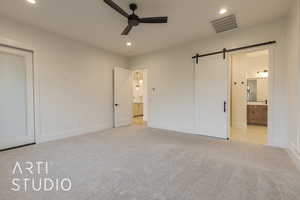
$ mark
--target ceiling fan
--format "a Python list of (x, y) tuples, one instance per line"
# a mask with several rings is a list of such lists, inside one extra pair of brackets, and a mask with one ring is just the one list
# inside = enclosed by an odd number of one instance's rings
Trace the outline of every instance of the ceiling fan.
[(153, 17), (143, 18), (139, 18), (139, 16), (135, 15), (135, 11), (138, 7), (136, 6), (138, 5), (133, 3), (129, 5), (130, 10), (132, 10), (132, 14), (130, 15), (124, 11), (124, 10), (111, 0), (103, 0), (103, 1), (115, 10), (128, 19), (128, 25), (122, 33), (122, 35), (128, 35), (133, 27), (136, 26), (137, 26), (141, 23), (167, 23), (168, 21), (168, 17), (164, 16), (165, 17)]

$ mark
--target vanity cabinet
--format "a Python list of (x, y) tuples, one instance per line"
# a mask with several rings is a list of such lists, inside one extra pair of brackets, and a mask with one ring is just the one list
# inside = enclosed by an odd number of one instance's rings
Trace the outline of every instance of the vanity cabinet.
[(134, 103), (133, 106), (133, 115), (134, 117), (138, 117), (143, 116), (143, 103)]
[(267, 126), (268, 118), (268, 106), (266, 105), (247, 105), (247, 124), (252, 125), (260, 125)]

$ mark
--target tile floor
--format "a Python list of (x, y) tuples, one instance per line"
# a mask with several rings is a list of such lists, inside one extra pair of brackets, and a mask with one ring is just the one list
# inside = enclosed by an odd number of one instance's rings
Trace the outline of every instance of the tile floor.
[(132, 125), (146, 125), (146, 123), (143, 119), (143, 117), (134, 117), (133, 120)]
[(247, 128), (238, 128), (232, 127), (231, 130), (231, 138), (229, 138), (233, 141), (237, 141), (250, 143), (255, 144), (267, 144), (267, 127), (263, 126), (254, 126), (250, 125), (252, 126), (247, 126)]

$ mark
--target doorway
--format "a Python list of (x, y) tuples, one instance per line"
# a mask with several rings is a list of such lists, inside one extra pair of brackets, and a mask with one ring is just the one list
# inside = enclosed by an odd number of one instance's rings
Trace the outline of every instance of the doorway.
[(231, 101), (230, 116), (230, 139), (233, 141), (238, 141), (257, 144), (261, 144), (265, 145), (268, 144), (268, 115), (270, 97), (269, 90), (270, 53), (269, 49), (258, 49), (260, 50), (243, 51), (231, 55), (231, 72), (230, 97)]
[(132, 85), (133, 89), (132, 88), (133, 93), (132, 110), (133, 115), (132, 122), (133, 125), (139, 125), (143, 126), (146, 125), (147, 117), (147, 71), (142, 69), (143, 70), (136, 70), (132, 72), (132, 77), (133, 77), (132, 81)]
[(115, 67), (114, 72), (114, 128), (122, 127), (123, 126), (136, 125), (143, 126), (147, 125), (148, 117), (148, 71), (147, 69), (135, 70), (133, 71), (128, 69)]
[(33, 52), (25, 51), (18, 48), (10, 47), (0, 47), (0, 91), (1, 95), (0, 102), (0, 150), (4, 150), (20, 146), (31, 144), (35, 143), (34, 128), (34, 102), (33, 79)]

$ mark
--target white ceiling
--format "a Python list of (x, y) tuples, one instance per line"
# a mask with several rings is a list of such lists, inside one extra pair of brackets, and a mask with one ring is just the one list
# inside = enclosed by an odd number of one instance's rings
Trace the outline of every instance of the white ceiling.
[[(163, 16), (169, 16), (169, 24), (141, 24), (137, 27), (135, 27), (129, 36), (122, 36), (120, 35), (127, 24), (127, 19), (117, 13), (109, 7), (101, 0), (38, 0), (36, 7), (29, 4), (24, 0), (0, 0), (0, 15), (6, 16), (22, 22), (26, 23), (84, 42), (127, 56), (131, 56), (141, 54), (193, 40), (203, 37), (215, 34), (209, 22), (214, 19), (220, 16), (218, 12), (220, 8), (227, 7), (230, 13), (236, 14), (239, 26), (241, 28), (262, 23), (276, 19), (285, 15), (290, 4), (290, 0), (115, 0), (123, 9), (129, 12), (128, 6), (129, 2), (136, 2), (139, 7), (136, 12), (140, 17)], [(124, 44), (129, 40), (134, 44), (129, 48)]]

